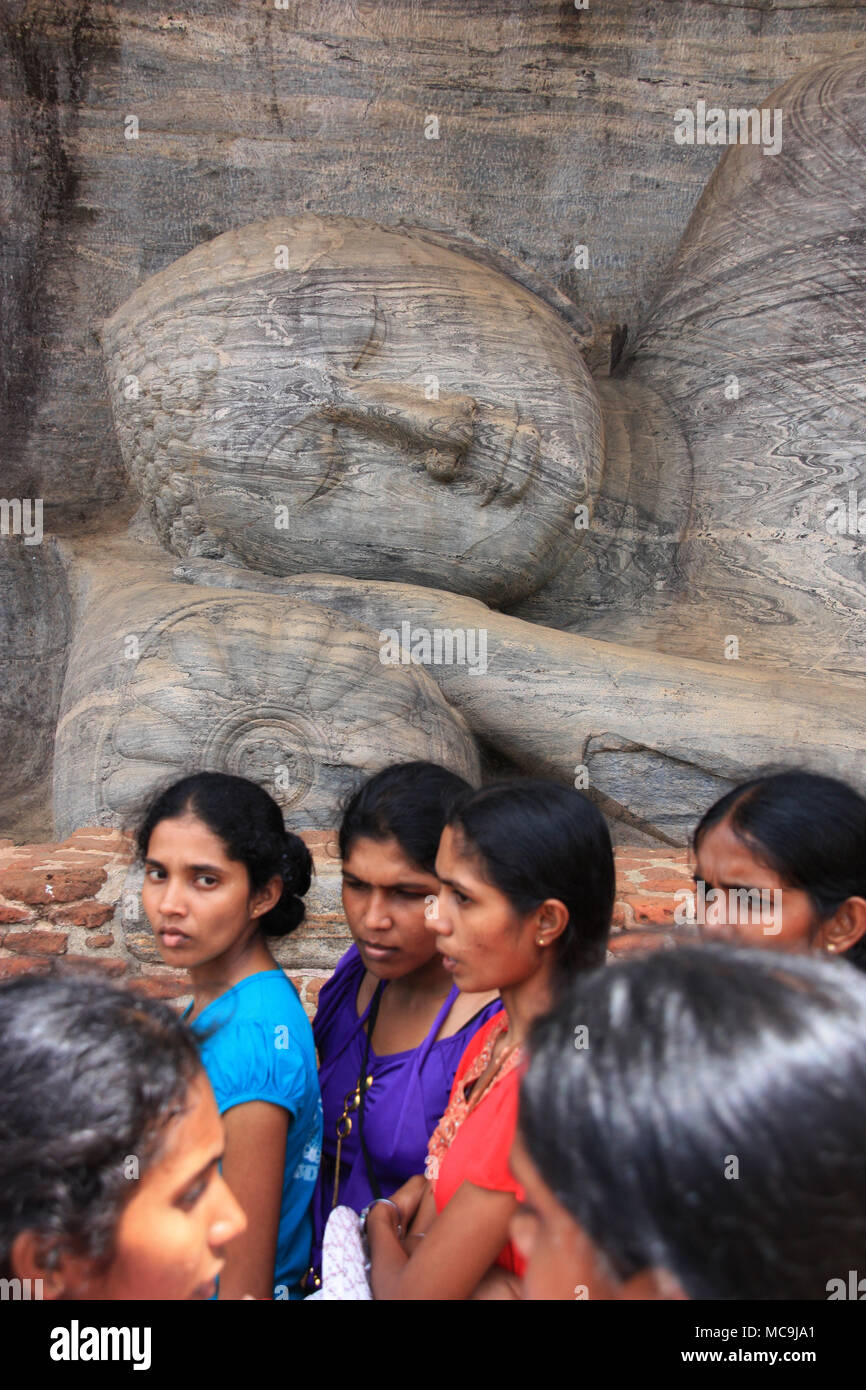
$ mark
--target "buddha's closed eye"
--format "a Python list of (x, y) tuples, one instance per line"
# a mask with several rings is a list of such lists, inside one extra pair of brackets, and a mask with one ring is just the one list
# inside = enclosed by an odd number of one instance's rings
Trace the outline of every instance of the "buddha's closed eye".
[(353, 451), (352, 435), (360, 446), (364, 439), (419, 461), (431, 478), (440, 483), (460, 482), (467, 490), (481, 495), (481, 506), (486, 506), (495, 498), (508, 505), (524, 495), (536, 470), (540, 453), (540, 435), (534, 426), (520, 421), (516, 407), (506, 409), (483, 406), (472, 395), (443, 393), (432, 401), (418, 388), (396, 381), (341, 382), (340, 399), (314, 410), (293, 425), (309, 436), (324, 474), (308, 502), (334, 487)]
[(429, 473), (439, 481), (447, 482), (453, 479), (473, 440), (477, 402), (468, 395), (442, 394), (436, 399), (428, 399), (424, 392), (403, 383), (367, 380), (346, 385), (344, 400), (327, 408), (324, 413), (333, 423), (393, 441), (404, 451), (420, 454)]

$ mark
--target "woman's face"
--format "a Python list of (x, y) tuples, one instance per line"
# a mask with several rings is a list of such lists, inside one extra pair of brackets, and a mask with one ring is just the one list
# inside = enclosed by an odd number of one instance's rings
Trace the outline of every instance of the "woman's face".
[(644, 1270), (624, 1282), (614, 1274), (603, 1254), (543, 1180), (529, 1155), (518, 1131), (511, 1149), (510, 1164), (513, 1174), (523, 1188), (523, 1200), (511, 1222), (511, 1237), (526, 1261), (522, 1292), (527, 1300), (552, 1301), (593, 1300), (598, 1301), (682, 1299), (685, 1295), (674, 1277), (661, 1270)]
[(523, 1188), (524, 1199), (511, 1221), (511, 1237), (527, 1263), (523, 1281), (524, 1297), (529, 1300), (609, 1299), (616, 1297), (614, 1280), (606, 1272), (595, 1247), (578, 1224), (545, 1183), (528, 1154), (518, 1132), (512, 1145), (510, 1164), (513, 1174)]
[(135, 1190), (124, 1206), (116, 1230), (114, 1253), (109, 1269), (94, 1277), (85, 1272), (72, 1288), (66, 1284), (62, 1297), (101, 1300), (172, 1300), (209, 1299), (215, 1291), (214, 1281), (225, 1264), (224, 1246), (246, 1229), (246, 1217), (217, 1169), (224, 1152), (223, 1127), (208, 1079), (202, 1070), (189, 1087), (183, 1112), (167, 1124), (158, 1154), (139, 1179), (130, 1178)]
[(167, 964), (190, 969), (243, 947), (256, 931), (259, 917), (275, 899), (266, 890), (251, 896), (247, 865), (229, 858), (222, 840), (194, 815), (161, 820), (151, 833), (145, 864), (142, 904), (155, 934), (160, 953)]
[(501, 891), (481, 877), (478, 862), (466, 854), (461, 840), (451, 826), (445, 826), (436, 859), (436, 871), (441, 883), (436, 915), (427, 922), (428, 929), (436, 933), (436, 948), (443, 954), (443, 963), (460, 989), (467, 992), (484, 992), (522, 984), (533, 976), (541, 966), (542, 953), (535, 941), (536, 926), (533, 917), (520, 915)]
[[(695, 861), (698, 920), (704, 934), (731, 937), (745, 944), (774, 947), (793, 952), (805, 952), (812, 948), (819, 925), (811, 899), (805, 891), (785, 885), (783, 879), (737, 836), (727, 820), (722, 820), (706, 831), (700, 841)], [(743, 890), (755, 890), (750, 899)]]
[(378, 978), (391, 979), (403, 977), (430, 963), (436, 955), (435, 943), (424, 925), (429, 900), (435, 899), (440, 887), (437, 877), (412, 864), (394, 838), (379, 842), (362, 836), (355, 840), (343, 864), (342, 900), (349, 927), (365, 967)]

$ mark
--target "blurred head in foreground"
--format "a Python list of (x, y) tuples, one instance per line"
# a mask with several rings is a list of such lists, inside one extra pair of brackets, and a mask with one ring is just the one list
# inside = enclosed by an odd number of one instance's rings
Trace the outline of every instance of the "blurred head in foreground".
[(145, 1000), (95, 979), (22, 977), (0, 987), (0, 1277), (31, 1282), (26, 1296), (49, 1299), (206, 1299), (213, 1295), (225, 1244), (245, 1229), (247, 1221), (218, 1170), (224, 1147), (223, 1126), (193, 1038), (166, 1004)]
[(530, 1060), (521, 1091), (519, 1130), (511, 1167), (525, 1188), (525, 1205), (515, 1218), (513, 1237), (528, 1258), (524, 1295), (531, 1299), (824, 1299), (845, 1297), (849, 1270), (861, 1268), (866, 1226), (866, 978), (841, 963), (753, 949), (707, 946), (637, 957), (576, 977), (551, 1014), (538, 1022), (530, 1038)]

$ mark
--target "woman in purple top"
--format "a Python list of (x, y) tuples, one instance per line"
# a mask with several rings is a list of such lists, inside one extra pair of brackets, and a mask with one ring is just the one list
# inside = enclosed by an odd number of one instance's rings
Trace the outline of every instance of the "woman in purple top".
[(329, 1212), (337, 1203), (361, 1211), (375, 1196), (387, 1196), (424, 1168), (428, 1140), (447, 1104), (457, 1065), (471, 1037), (501, 1006), (497, 993), (461, 994), (444, 968), (425, 918), (435, 914), (439, 885), (433, 867), (442, 830), (454, 796), (468, 788), (464, 780), (434, 763), (415, 762), (388, 767), (368, 780), (349, 801), (338, 836), (343, 870), (343, 906), (354, 942), (321, 992), (313, 1029), (318, 1052), (324, 1123), (322, 1161), (313, 1204), (314, 1227), (312, 1288), (319, 1284), (322, 1236)]

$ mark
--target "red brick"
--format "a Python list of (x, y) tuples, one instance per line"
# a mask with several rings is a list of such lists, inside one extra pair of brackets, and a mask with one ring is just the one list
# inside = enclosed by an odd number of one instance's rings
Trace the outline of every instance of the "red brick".
[(7, 949), (24, 953), (29, 952), (35, 955), (56, 956), (66, 952), (68, 939), (67, 933), (36, 929), (11, 932), (5, 933), (3, 945)]
[(324, 984), (327, 982), (328, 976), (307, 978), (305, 996), (306, 1002), (317, 1005), (320, 991)]
[(120, 959), (107, 959), (76, 954), (68, 954), (58, 964), (64, 973), (97, 973), (114, 977), (124, 975), (127, 969), (127, 961)]
[(30, 870), (43, 871), (53, 846), (36, 845), (34, 846), (21, 846), (3, 855), (3, 868), (13, 868), (17, 870)]
[(113, 853), (131, 846), (134, 837), (132, 833), (109, 827), (87, 827), (77, 831), (63, 841), (59, 848), (85, 849), (92, 848), (107, 853)]
[(675, 904), (667, 897), (638, 896), (626, 895), (625, 900), (627, 904), (631, 906), (637, 923), (655, 923), (661, 925), (672, 925), (674, 921), (674, 914)]
[(24, 907), (2, 904), (0, 907), (0, 923), (20, 922), (34, 919), (34, 914)]
[(97, 851), (85, 850), (75, 847), (56, 846), (52, 848), (45, 858), (46, 863), (58, 863), (64, 866), (68, 865), (77, 866), (83, 865), (88, 866), (100, 860), (106, 862), (112, 857), (110, 852), (104, 845)]
[(66, 903), (94, 897), (107, 878), (103, 868), (50, 869), (40, 870), (17, 867), (0, 870), (0, 893), (7, 898), (31, 904)]
[(66, 923), (83, 927), (90, 930), (100, 927), (113, 918), (115, 910), (114, 904), (91, 901), (76, 903), (70, 906), (59, 907), (48, 914), (53, 921)]
[(627, 918), (625, 907), (622, 901), (617, 901), (614, 905), (612, 917), (612, 924), (614, 927), (619, 926), (625, 926)]
[(298, 832), (315, 859), (339, 859), (339, 847), (338, 834), (336, 830), (303, 830)]
[(616, 863), (627, 860), (635, 864), (663, 859), (675, 862), (686, 859), (688, 852), (687, 847), (644, 847), (623, 846), (614, 848)]
[(52, 960), (47, 957), (35, 957), (17, 956), (8, 958), (0, 958), (0, 980), (26, 974), (46, 974), (52, 971)]
[(643, 875), (647, 881), (653, 881), (660, 878), (675, 876), (680, 876), (690, 877), (690, 870), (687, 864), (670, 863), (666, 864), (657, 863), (645, 866)]
[(102, 949), (110, 947), (114, 944), (114, 935), (110, 932), (98, 933), (91, 935), (86, 938), (85, 944), (88, 949)]
[(692, 881), (690, 877), (685, 874), (679, 878), (664, 875), (660, 873), (657, 877), (652, 877), (648, 873), (643, 875), (637, 887), (641, 887), (651, 893), (674, 893), (690, 888)]
[(191, 994), (190, 982), (157, 977), (134, 977), (129, 979), (128, 983), (131, 990), (149, 999), (172, 999)]
[(610, 938), (609, 948), (615, 955), (658, 949), (667, 949), (676, 946), (676, 941), (672, 934), (664, 931), (633, 931), (620, 933)]
[(321, 845), (333, 846), (337, 843), (338, 833), (337, 829), (313, 829), (305, 828), (296, 832), (302, 838), (309, 848)]

